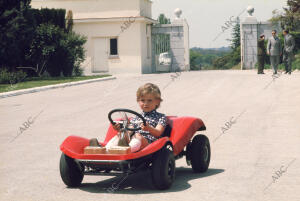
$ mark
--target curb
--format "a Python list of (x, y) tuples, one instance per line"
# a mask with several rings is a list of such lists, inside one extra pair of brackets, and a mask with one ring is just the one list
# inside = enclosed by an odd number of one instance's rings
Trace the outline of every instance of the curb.
[(10, 97), (26, 94), (39, 92), (53, 89), (62, 88), (73, 86), (75, 86), (90, 83), (104, 81), (113, 80), (117, 78), (115, 76), (111, 76), (109, 77), (94, 79), (80, 81), (76, 81), (67, 83), (51, 85), (41, 87), (37, 87), (28, 89), (24, 89), (15, 91), (9, 92), (0, 93), (0, 99)]

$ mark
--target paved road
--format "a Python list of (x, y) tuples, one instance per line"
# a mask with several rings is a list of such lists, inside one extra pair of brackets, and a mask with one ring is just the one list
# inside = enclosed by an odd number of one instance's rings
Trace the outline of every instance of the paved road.
[[(170, 76), (176, 74), (142, 75), (123, 75), (112, 81), (89, 84), (2, 99), (0, 101), (0, 200), (11, 201), (55, 201), (109, 200), (113, 201), (124, 200), (158, 201), (165, 200), (240, 201), (266, 200), (279, 201), (300, 201), (300, 195), (300, 95), (300, 73), (272, 78), (271, 73), (259, 76), (253, 71), (204, 71), (200, 72), (184, 72), (172, 81)], [(114, 193), (108, 193), (107, 189), (115, 182), (119, 182), (122, 178), (85, 176), (82, 187), (75, 189), (66, 188), (59, 175), (60, 144), (70, 134), (92, 138), (97, 137), (103, 141), (108, 126), (107, 113), (114, 108), (128, 108), (139, 111), (135, 96), (136, 88), (147, 82), (153, 82), (161, 87), (164, 100), (159, 111), (171, 115), (197, 116), (203, 119), (208, 129), (204, 132), (211, 141), (212, 153), (211, 166), (206, 174), (194, 174), (182, 158), (176, 162), (176, 180), (172, 188), (166, 191), (157, 191), (151, 185), (149, 173), (141, 173), (124, 179), (119, 190)]]

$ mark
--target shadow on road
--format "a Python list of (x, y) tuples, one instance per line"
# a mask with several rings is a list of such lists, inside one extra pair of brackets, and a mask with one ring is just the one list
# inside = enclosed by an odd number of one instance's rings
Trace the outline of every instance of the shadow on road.
[[(208, 171), (204, 173), (194, 173), (191, 168), (185, 168), (181, 167), (176, 169), (176, 177), (174, 182), (170, 189), (162, 191), (155, 189), (152, 184), (151, 175), (151, 171), (137, 173), (130, 176), (123, 181), (122, 181), (122, 177), (116, 177), (109, 179), (97, 182), (98, 183), (83, 183), (79, 189), (85, 191), (93, 193), (100, 193), (123, 194), (143, 194), (162, 193), (184, 191), (192, 186), (188, 182), (195, 179), (199, 179), (199, 182), (201, 182), (201, 178), (203, 178), (215, 175), (224, 172), (224, 169), (208, 169)], [(113, 192), (109, 192), (108, 190), (114, 183), (116, 184), (121, 181), (123, 182), (120, 185), (118, 189)]]

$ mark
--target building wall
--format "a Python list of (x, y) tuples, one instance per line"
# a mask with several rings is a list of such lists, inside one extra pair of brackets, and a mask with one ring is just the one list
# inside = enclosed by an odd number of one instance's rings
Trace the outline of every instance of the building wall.
[(270, 38), (272, 35), (272, 30), (277, 30), (277, 33), (279, 33), (283, 30), (282, 29), (279, 23), (277, 24), (273, 24), (269, 22), (260, 22), (258, 25), (258, 36), (262, 34), (264, 34), (266, 39)]
[(242, 49), (241, 47), (242, 55), (241, 53), (242, 59), (242, 68), (245, 69), (251, 69), (255, 68), (255, 64), (257, 63), (257, 50), (258, 32), (258, 28), (257, 24), (247, 24), (243, 23), (241, 26), (241, 41)]
[(152, 1), (148, 0), (140, 0), (140, 6), (141, 16), (146, 16), (144, 17), (152, 18)]
[(141, 23), (138, 22), (133, 24), (126, 30), (120, 34), (121, 27), (124, 22), (106, 22), (108, 23), (103, 22), (99, 23), (76, 23), (74, 26), (74, 31), (80, 34), (87, 36), (88, 39), (85, 45), (87, 59), (84, 65), (86, 72), (93, 71), (94, 54), (93, 41), (94, 38), (107, 38), (108, 48), (109, 46), (109, 38), (118, 38), (118, 58), (109, 57), (109, 47), (107, 50), (107, 55), (109, 72), (114, 74), (117, 73), (131, 72), (141, 73), (141, 39), (140, 29)]
[(151, 18), (152, 17), (151, 12), (151, 8), (152, 2), (148, 0), (88, 0), (32, 0), (31, 7), (38, 8), (44, 7), (53, 8), (64, 8), (67, 10), (72, 10), (74, 15), (74, 19), (91, 18), (99, 18), (100, 15), (102, 19), (103, 18), (120, 17), (124, 17), (135, 16), (140, 15), (140, 11), (144, 9), (143, 16)]
[[(189, 31), (187, 22), (183, 19), (178, 19), (180, 20), (175, 20), (170, 24), (159, 24), (155, 26), (153, 26), (152, 31), (152, 35), (161, 34), (169, 34), (170, 36), (170, 54), (172, 61), (171, 68), (168, 70), (173, 72), (176, 71), (183, 71), (188, 70), (190, 69), (189, 64)], [(155, 50), (152, 50), (153, 57), (152, 62), (153, 69), (156, 69), (157, 65), (155, 61), (156, 58), (154, 57), (155, 53)], [(152, 42), (154, 46), (155, 41), (152, 41)], [(155, 40), (154, 36), (153, 37)]]
[[(50, 8), (62, 8), (73, 11), (74, 25), (73, 29), (77, 33), (87, 37), (87, 43), (85, 44), (86, 54), (86, 60), (82, 65), (85, 74), (96, 73), (94, 65), (95, 59), (95, 53), (94, 42), (98, 39), (107, 39), (106, 43), (108, 48), (109, 46), (109, 38), (118, 38), (118, 57), (109, 57), (109, 47), (106, 54), (100, 57), (107, 58), (107, 62), (109, 73), (115, 74), (118, 73), (147, 73), (151, 72), (151, 59), (147, 57), (147, 37), (146, 28), (147, 24), (151, 24), (152, 11), (152, 2), (148, 0), (116, 0), (112, 1), (108, 0), (49, 0), (45, 1), (37, 0), (33, 0), (31, 5), (35, 8), (47, 7)], [(125, 25), (129, 19), (131, 22), (128, 27)], [(152, 37), (148, 32), (148, 36)], [(121, 28), (122, 26), (127, 28)]]
[(142, 23), (140, 28), (142, 29), (140, 30), (141, 36), (141, 57), (142, 69), (142, 73), (151, 73), (155, 72), (152, 70), (152, 53), (151, 48), (152, 50), (151, 37), (151, 27), (149, 24), (143, 23)]
[(185, 19), (183, 24), (184, 26), (184, 44), (185, 50), (184, 57), (185, 63), (184, 61), (185, 65), (185, 70), (190, 70), (190, 50), (189, 46), (190, 48), (189, 39), (189, 26), (186, 20)]
[(245, 21), (241, 23), (241, 69), (254, 69), (257, 62), (257, 42), (261, 34), (265, 34), (265, 40), (267, 40), (272, 36), (271, 33), (273, 29), (276, 29), (278, 33), (281, 32), (280, 24), (273, 24), (269, 22), (258, 22), (255, 17), (251, 16), (252, 17), (246, 17)]

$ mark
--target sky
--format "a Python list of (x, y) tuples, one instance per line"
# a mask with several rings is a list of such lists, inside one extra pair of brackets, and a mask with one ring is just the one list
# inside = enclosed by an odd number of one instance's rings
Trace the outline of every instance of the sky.
[[(282, 8), (286, 6), (286, 0), (152, 0), (153, 3), (152, 8), (152, 18), (156, 20), (160, 13), (164, 13), (171, 21), (175, 18), (173, 13), (176, 8), (180, 8), (183, 12), (182, 17), (186, 19), (190, 28), (190, 47), (212, 48), (216, 48), (224, 46), (229, 46), (230, 42), (225, 39), (230, 39), (232, 30), (227, 28), (222, 34), (222, 26), (225, 26), (225, 22), (230, 20), (231, 16), (236, 17), (241, 13), (245, 12), (240, 15), (241, 21), (248, 15), (246, 9), (249, 5), (253, 6), (255, 10), (253, 14), (257, 19), (259, 21), (266, 21), (272, 17), (272, 10), (283, 10)], [(220, 33), (220, 35), (215, 41), (215, 39)]]

